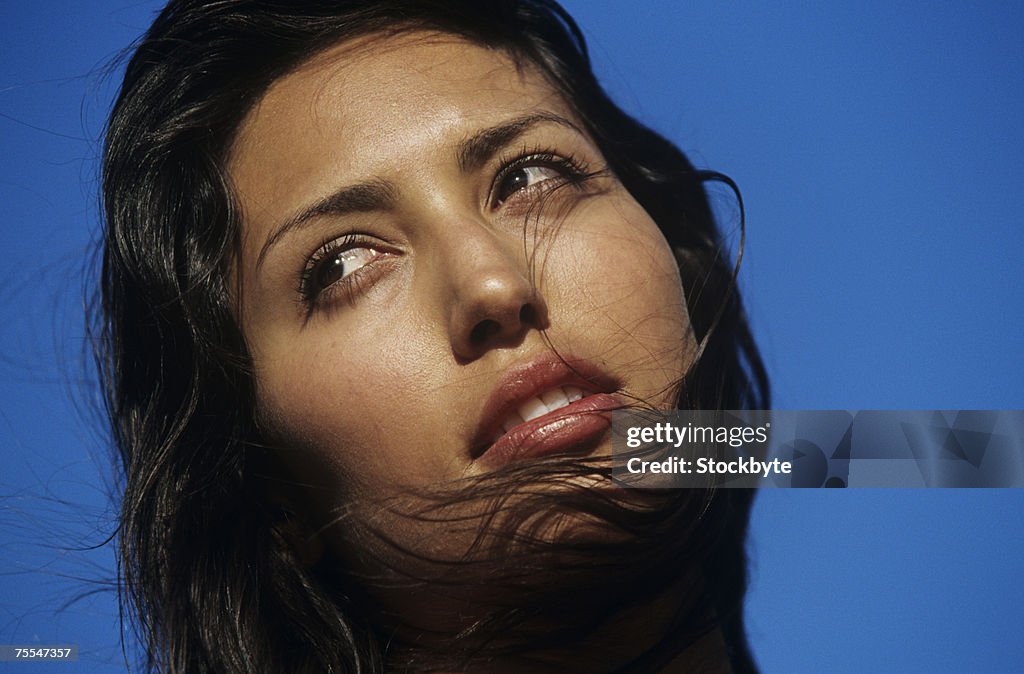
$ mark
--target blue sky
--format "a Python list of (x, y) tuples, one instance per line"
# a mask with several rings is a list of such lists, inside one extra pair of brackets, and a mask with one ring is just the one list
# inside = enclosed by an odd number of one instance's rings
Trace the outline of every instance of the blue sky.
[[(739, 182), (747, 207), (747, 246), (740, 281), (774, 385), (776, 407), (792, 409), (1024, 408), (1024, 294), (1019, 260), (1024, 247), (1024, 38), (1024, 6), (1019, 3), (825, 3), (605, 2), (574, 0), (565, 4), (583, 26), (602, 80), (627, 109), (676, 141), (699, 165), (723, 171)], [(88, 409), (96, 395), (82, 375), (82, 273), (96, 229), (98, 139), (116, 78), (104, 78), (104, 65), (146, 27), (158, 3), (109, 1), (8, 3), (0, 11), (0, 448), (0, 643), (78, 643), (83, 671), (120, 671), (116, 605), (105, 581), (114, 576), (110, 550), (77, 551), (100, 542), (112, 523), (107, 497), (112, 471), (97, 420)], [(1024, 612), (1024, 582), (1018, 576), (1024, 545), (1024, 491), (971, 490), (773, 491), (761, 494), (754, 516), (750, 634), (764, 671), (907, 671), (1008, 670), (1023, 667), (1024, 645), (1016, 631)], [(65, 608), (70, 596), (98, 592)], [(715, 197), (728, 220), (731, 203)]]

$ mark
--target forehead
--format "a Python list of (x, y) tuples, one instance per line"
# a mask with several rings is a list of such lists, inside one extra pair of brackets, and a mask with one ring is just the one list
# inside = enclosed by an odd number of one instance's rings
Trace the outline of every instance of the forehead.
[(485, 48), (453, 35), (416, 32), (397, 36), (373, 36), (343, 43), (323, 52), (272, 84), (241, 124), (229, 161), (228, 169), (237, 186), (257, 185), (270, 173), (288, 175), (293, 188), (301, 182), (311, 194), (322, 188), (319, 178), (324, 172), (355, 178), (384, 171), (396, 158), (414, 156), (451, 144), (482, 127), (541, 109), (571, 117), (564, 101), (531, 65), (520, 66), (504, 51)]

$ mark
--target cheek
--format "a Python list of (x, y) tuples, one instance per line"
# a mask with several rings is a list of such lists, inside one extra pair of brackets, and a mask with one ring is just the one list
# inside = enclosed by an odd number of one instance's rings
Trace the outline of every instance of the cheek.
[[(287, 349), (277, 349), (278, 357), (256, 358), (261, 420), (297, 477), (335, 494), (358, 488), (401, 487), (443, 477), (444, 466), (439, 463), (437, 452), (431, 451), (425, 439), (441, 432), (436, 419), (423, 414), (423, 400), (428, 399), (431, 352), (414, 338), (405, 338), (401, 344), (388, 344), (388, 337), (380, 337), (364, 346), (350, 343), (341, 344), (325, 332), (321, 340), (308, 339)], [(399, 329), (391, 334), (410, 334)]]
[[(605, 361), (617, 365), (632, 383), (630, 392), (660, 406), (674, 402), (669, 395), (663, 400), (654, 398), (678, 381), (696, 350), (696, 343), (689, 319), (677, 263), (668, 243), (648, 214), (629, 197), (595, 203), (592, 207), (582, 208), (566, 221), (552, 241), (548, 253), (540, 264), (545, 293), (562, 312), (564, 321), (574, 333), (588, 335)], [(558, 318), (552, 317), (552, 339), (559, 333)]]

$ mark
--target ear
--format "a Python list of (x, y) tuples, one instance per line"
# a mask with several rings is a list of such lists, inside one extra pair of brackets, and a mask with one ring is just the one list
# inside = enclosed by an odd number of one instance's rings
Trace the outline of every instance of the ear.
[[(319, 563), (323, 557), (325, 549), (320, 530), (314, 526), (306, 508), (308, 497), (290, 476), (288, 469), (272, 449), (273, 445), (262, 441), (252, 443), (249, 457), (251, 474), (255, 481), (254, 487), (258, 492), (258, 496), (267, 510), (267, 518), (279, 542), (307, 569)], [(257, 430), (253, 435), (264, 436), (258, 413), (257, 418)]]
[(281, 539), (305, 568), (311, 568), (320, 562), (324, 554), (324, 546), (320, 533), (311, 527), (305, 517), (301, 516), (290, 504), (278, 502), (277, 505), (278, 515), (273, 523), (274, 527)]

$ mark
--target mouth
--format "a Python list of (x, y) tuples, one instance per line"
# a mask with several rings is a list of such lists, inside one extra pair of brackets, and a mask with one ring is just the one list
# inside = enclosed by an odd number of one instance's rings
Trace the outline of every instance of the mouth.
[(502, 429), (494, 435), (491, 441), (495, 442), (506, 433), (512, 431), (515, 427), (547, 415), (564, 408), (586, 396), (584, 391), (574, 386), (567, 385), (563, 387), (558, 387), (539, 396), (532, 397), (517, 407), (501, 424)]
[(611, 411), (623, 407), (623, 401), (615, 393), (620, 387), (619, 382), (588, 362), (580, 360), (563, 361), (552, 355), (542, 357), (511, 369), (502, 379), (486, 403), (472, 455), (490, 469), (521, 459), (558, 454), (580, 455), (592, 452), (611, 424)]

